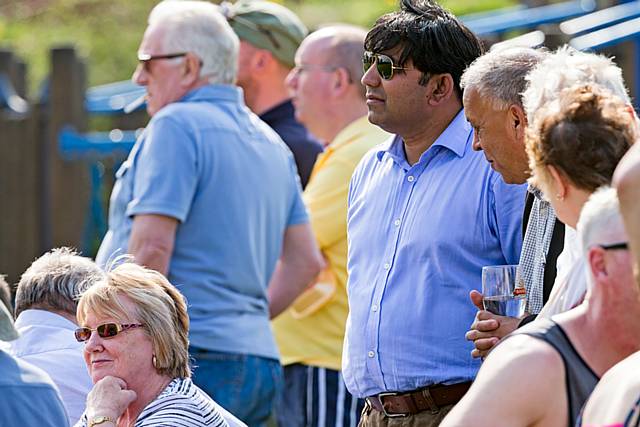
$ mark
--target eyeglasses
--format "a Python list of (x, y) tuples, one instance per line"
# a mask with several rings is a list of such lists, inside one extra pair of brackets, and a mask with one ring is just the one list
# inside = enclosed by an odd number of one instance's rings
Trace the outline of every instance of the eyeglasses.
[(149, 66), (151, 61), (158, 60), (171, 59), (183, 57), (187, 55), (186, 51), (181, 53), (179, 53), (160, 55), (154, 55), (139, 53), (138, 56), (138, 60), (141, 65), (146, 72), (149, 72)]
[(626, 242), (620, 242), (622, 243), (617, 243), (608, 245), (604, 245), (600, 244), (598, 246), (605, 250), (628, 250), (628, 243)]
[(334, 65), (309, 64), (302, 64), (300, 65), (296, 65), (292, 70), (293, 76), (297, 76), (304, 72), (306, 72), (315, 69), (328, 72), (332, 72), (342, 68), (344, 68), (347, 73), (348, 78), (350, 83), (352, 82), (351, 77), (347, 69), (343, 67)]
[(74, 331), (75, 337), (78, 342), (85, 342), (90, 339), (91, 335), (93, 331), (97, 331), (98, 335), (102, 338), (110, 338), (114, 337), (120, 333), (127, 330), (131, 329), (144, 327), (144, 324), (124, 324), (110, 323), (106, 323), (98, 326), (94, 329), (86, 327), (79, 328)]
[(384, 80), (388, 80), (392, 79), (394, 74), (394, 70), (410, 70), (410, 68), (404, 67), (399, 67), (394, 65), (392, 58), (386, 55), (382, 54), (377, 54), (367, 51), (365, 51), (363, 55), (363, 67), (365, 74), (372, 65), (376, 64), (376, 68), (378, 73)]

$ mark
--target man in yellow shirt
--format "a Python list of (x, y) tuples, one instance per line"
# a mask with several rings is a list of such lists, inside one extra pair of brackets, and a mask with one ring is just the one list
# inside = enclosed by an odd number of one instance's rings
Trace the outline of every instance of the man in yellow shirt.
[(287, 83), (291, 91), (297, 119), (325, 144), (325, 151), (318, 157), (303, 197), (308, 209), (315, 236), (328, 264), (316, 283), (294, 302), (291, 308), (276, 319), (273, 324), (285, 371), (285, 385), (283, 395), (276, 412), (280, 426), (295, 427), (326, 425), (357, 426), (363, 402), (351, 397), (345, 387), (340, 373), (345, 324), (348, 313), (346, 286), (347, 237), (346, 220), (349, 182), (354, 169), (364, 154), (373, 147), (384, 142), (390, 135), (368, 122), (364, 88), (360, 82), (363, 73), (362, 64), (363, 47), (366, 30), (355, 27), (339, 25), (323, 28), (308, 36), (302, 43), (296, 54), (295, 67), (288, 76)]

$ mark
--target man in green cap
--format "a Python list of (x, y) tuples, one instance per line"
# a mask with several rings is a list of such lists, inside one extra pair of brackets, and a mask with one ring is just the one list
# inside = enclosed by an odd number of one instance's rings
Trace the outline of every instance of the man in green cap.
[(222, 9), (229, 23), (240, 39), (239, 64), (237, 83), (243, 90), (247, 106), (278, 133), (293, 153), (303, 188), (305, 187), (318, 154), (322, 151), (322, 146), (294, 116), (294, 110), (285, 81), (287, 75), (294, 66), (294, 58), (296, 50), (308, 32), (305, 26), (293, 12), (278, 4), (266, 1), (250, 1), (242, 0), (234, 4), (223, 4)]

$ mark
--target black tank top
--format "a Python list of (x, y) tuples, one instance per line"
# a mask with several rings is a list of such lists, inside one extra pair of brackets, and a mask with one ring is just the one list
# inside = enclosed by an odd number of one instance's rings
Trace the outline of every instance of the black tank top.
[(558, 324), (549, 319), (537, 319), (537, 320), (513, 332), (510, 336), (521, 335), (527, 335), (544, 341), (549, 344), (561, 355), (565, 369), (566, 381), (566, 387), (568, 406), (568, 426), (574, 426), (583, 406), (598, 382), (599, 378), (577, 352), (564, 331)]

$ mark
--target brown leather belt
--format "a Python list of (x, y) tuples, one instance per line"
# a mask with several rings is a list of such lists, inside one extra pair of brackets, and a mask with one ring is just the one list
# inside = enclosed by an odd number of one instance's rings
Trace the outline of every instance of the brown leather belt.
[(383, 413), (388, 417), (402, 417), (416, 414), (428, 410), (435, 414), (441, 407), (458, 403), (470, 387), (472, 382), (466, 382), (450, 385), (436, 385), (408, 392), (398, 393), (382, 393), (375, 396), (367, 397), (365, 402), (372, 408)]

